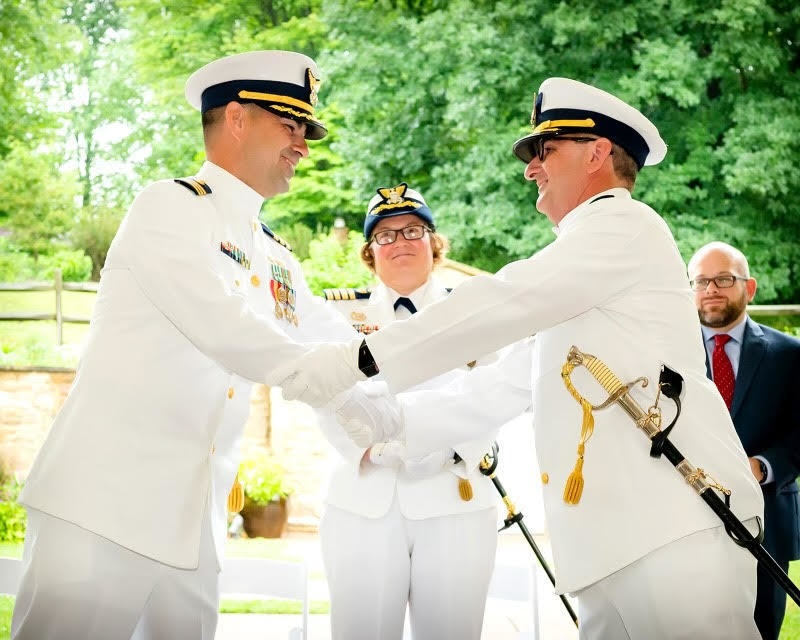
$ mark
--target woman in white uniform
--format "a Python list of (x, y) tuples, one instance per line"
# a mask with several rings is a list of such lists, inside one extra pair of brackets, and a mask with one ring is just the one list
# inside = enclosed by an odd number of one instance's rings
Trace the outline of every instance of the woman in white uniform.
[[(496, 424), (488, 426), (485, 437), (407, 461), (400, 443), (366, 449), (353, 444), (335, 421), (322, 419), (323, 430), (340, 455), (338, 465), (332, 474), (320, 529), (323, 556), (330, 590), (332, 636), (334, 640), (401, 639), (407, 606), (414, 640), (479, 639), (487, 593), (495, 558), (498, 497), (489, 480), (481, 475), (478, 466), (500, 424), (530, 406), (530, 354), (524, 342), (504, 352), (509, 367), (519, 368), (517, 387), (508, 387), (506, 395), (484, 399), (499, 406)], [(371, 290), (336, 289), (326, 291), (326, 298), (365, 334), (412, 313), (449, 294), (433, 275), (434, 266), (442, 260), (447, 247), (446, 239), (435, 231), (433, 216), (421, 195), (403, 184), (382, 190), (370, 201), (364, 227), (366, 243), (361, 250), (362, 259), (376, 274), (380, 283)], [(419, 388), (434, 388), (500, 357), (495, 355), (435, 378)], [(384, 433), (387, 440), (396, 434)]]

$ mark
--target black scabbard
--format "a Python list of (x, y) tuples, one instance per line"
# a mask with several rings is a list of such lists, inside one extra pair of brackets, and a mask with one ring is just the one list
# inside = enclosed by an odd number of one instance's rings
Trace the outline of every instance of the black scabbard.
[[(719, 496), (712, 487), (708, 486), (699, 491), (699, 495), (721, 520), (728, 534), (736, 544), (745, 548), (756, 558), (759, 564), (798, 605), (800, 605), (800, 590), (792, 581), (783, 569), (760, 543), (760, 535), (753, 535)], [(686, 461), (684, 457), (668, 438), (663, 441), (663, 455), (677, 468)]]

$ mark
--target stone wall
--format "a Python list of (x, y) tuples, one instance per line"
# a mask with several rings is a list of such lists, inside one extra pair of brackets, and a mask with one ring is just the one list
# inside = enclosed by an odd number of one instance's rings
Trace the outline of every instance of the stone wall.
[[(315, 528), (320, 515), (324, 483), (326, 478), (331, 450), (319, 431), (313, 410), (301, 403), (283, 401), (279, 391), (256, 384), (252, 392), (250, 415), (245, 427), (243, 448), (266, 447), (283, 462), (297, 491), (290, 500), (290, 526), (294, 528)], [(53, 369), (32, 369), (6, 370), (0, 369), (0, 463), (21, 478), (26, 476), (34, 458), (67, 394), (74, 378), (75, 370)]]

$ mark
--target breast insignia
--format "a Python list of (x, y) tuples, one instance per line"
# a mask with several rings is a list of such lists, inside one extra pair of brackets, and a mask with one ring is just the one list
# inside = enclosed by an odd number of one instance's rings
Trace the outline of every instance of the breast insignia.
[(211, 187), (203, 180), (193, 177), (185, 177), (181, 178), (175, 178), (173, 181), (187, 188), (196, 195), (201, 196), (207, 195), (212, 193)]
[(267, 225), (262, 222), (261, 226), (264, 233), (271, 238), (276, 242), (291, 252), (292, 250), (291, 245), (282, 238), (273, 232)]

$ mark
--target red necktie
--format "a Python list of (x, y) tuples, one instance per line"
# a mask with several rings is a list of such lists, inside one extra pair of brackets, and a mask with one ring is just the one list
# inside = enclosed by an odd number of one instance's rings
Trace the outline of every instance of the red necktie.
[(717, 334), (714, 336), (715, 344), (712, 356), (712, 363), (713, 379), (730, 411), (734, 392), (735, 378), (731, 363), (724, 349), (724, 345), (732, 338), (727, 334)]

